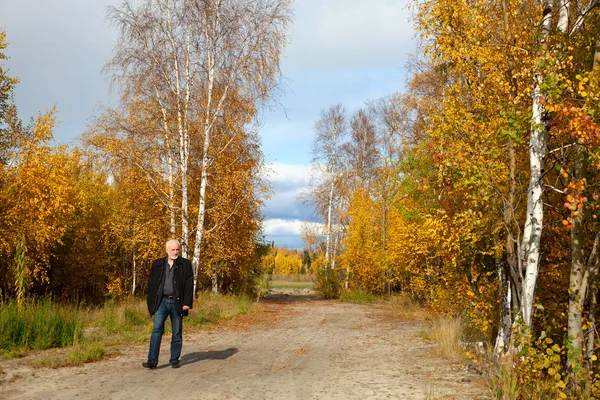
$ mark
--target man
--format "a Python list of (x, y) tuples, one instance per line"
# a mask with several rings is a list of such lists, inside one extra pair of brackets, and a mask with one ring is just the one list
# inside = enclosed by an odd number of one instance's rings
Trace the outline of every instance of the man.
[(147, 362), (142, 363), (143, 367), (153, 369), (157, 366), (164, 326), (167, 316), (171, 318), (172, 333), (170, 353), (170, 363), (173, 368), (179, 368), (179, 359), (182, 347), (182, 317), (192, 308), (193, 296), (193, 274), (190, 261), (179, 256), (180, 246), (178, 240), (168, 240), (166, 244), (167, 257), (158, 259), (153, 262), (148, 281), (148, 287), (147, 304), (149, 313), (154, 316), (154, 322)]

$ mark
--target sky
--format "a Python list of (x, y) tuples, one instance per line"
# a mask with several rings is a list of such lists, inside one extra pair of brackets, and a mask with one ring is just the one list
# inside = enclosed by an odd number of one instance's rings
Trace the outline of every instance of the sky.
[[(403, 90), (406, 79), (405, 65), (410, 54), (414, 53), (416, 40), (410, 19), (408, 0), (297, 0), (294, 7), (295, 19), (290, 31), (291, 42), (284, 52), (281, 68), (285, 79), (286, 91), (273, 106), (263, 112), (261, 134), (264, 153), (269, 166), (269, 179), (273, 186), (273, 194), (266, 203), (264, 229), (267, 240), (293, 248), (301, 248), (300, 226), (303, 221), (315, 221), (312, 211), (300, 205), (296, 197), (310, 184), (311, 147), (314, 135), (313, 127), (321, 111), (340, 102), (351, 115), (371, 100)], [(21, 79), (15, 91), (15, 100), (24, 122), (56, 105), (59, 124), (55, 131), (56, 143), (66, 143), (75, 139), (85, 131), (87, 123), (101, 105), (114, 105), (115, 96), (110, 92), (108, 80), (102, 73), (102, 66), (109, 60), (118, 37), (116, 29), (105, 20), (107, 6), (121, 6), (122, 0), (0, 0), (0, 28), (7, 32), (7, 50), (9, 75)]]

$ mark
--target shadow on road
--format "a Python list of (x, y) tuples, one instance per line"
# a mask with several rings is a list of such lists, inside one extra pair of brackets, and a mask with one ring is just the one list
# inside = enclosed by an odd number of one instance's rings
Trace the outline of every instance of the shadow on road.
[(320, 299), (317, 295), (313, 294), (298, 294), (276, 293), (263, 295), (260, 300), (261, 302), (283, 304), (312, 301)]
[[(200, 361), (207, 360), (223, 360), (228, 358), (234, 355), (238, 352), (238, 348), (229, 348), (225, 350), (216, 351), (196, 352), (185, 354), (180, 358), (180, 364), (181, 366), (195, 363)], [(168, 364), (157, 368), (165, 368), (170, 366)]]

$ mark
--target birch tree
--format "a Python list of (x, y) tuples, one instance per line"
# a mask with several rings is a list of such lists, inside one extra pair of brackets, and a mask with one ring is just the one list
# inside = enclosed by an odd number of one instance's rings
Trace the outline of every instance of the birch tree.
[[(316, 133), (313, 144), (313, 163), (320, 166), (323, 173), (317, 186), (322, 186), (324, 198), (319, 199), (320, 195), (314, 198), (318, 209), (323, 211), (325, 223), (325, 269), (331, 268), (333, 264), (332, 256), (333, 252), (334, 230), (333, 224), (336, 220), (335, 210), (339, 195), (336, 191), (340, 189), (341, 179), (343, 175), (342, 149), (347, 133), (347, 122), (344, 107), (340, 104), (336, 104), (326, 110), (322, 110), (314, 128)], [(318, 190), (313, 190), (313, 195), (317, 194)]]
[[(121, 85), (122, 93), (122, 102), (126, 104), (144, 99), (155, 108), (155, 113), (160, 122), (158, 126), (162, 129), (162, 138), (155, 139), (160, 151), (158, 158), (163, 162), (158, 164), (151, 158), (144, 162), (140, 161), (140, 167), (150, 173), (155, 170), (164, 171), (168, 187), (164, 190), (157, 190), (164, 198), (164, 203), (169, 206), (171, 238), (176, 236), (176, 211), (180, 212), (180, 239), (183, 257), (188, 257), (189, 241), (188, 177), (190, 142), (189, 125), (194, 116), (190, 112), (192, 87), (195, 83), (197, 64), (193, 61), (194, 55), (192, 46), (193, 34), (193, 27), (188, 21), (186, 9), (190, 2), (174, 0), (147, 0), (136, 8), (130, 1), (125, 1), (121, 8), (109, 7), (108, 17), (120, 31), (120, 38), (111, 61), (105, 67), (105, 71), (112, 74), (113, 83)], [(149, 129), (135, 130), (136, 137), (148, 135)], [(175, 193), (177, 187), (180, 192), (180, 207), (175, 206)], [(180, 182), (175, 181), (176, 174)], [(176, 163), (174, 154), (178, 155)], [(122, 124), (127, 125), (126, 119)]]
[[(542, 88), (546, 77), (544, 73), (544, 63), (556, 62), (550, 55), (550, 49), (548, 44), (555, 10), (555, 2), (551, 0), (544, 0), (543, 5), (543, 12), (539, 37), (539, 63), (534, 75), (534, 83), (532, 93), (532, 110), (530, 144), (530, 179), (528, 192), (526, 220), (524, 225), (520, 256), (524, 270), (522, 294), (522, 301), (520, 311), (523, 318), (523, 323), (527, 326), (531, 325), (536, 284), (539, 269), (540, 245), (544, 215), (544, 208), (542, 196), (543, 190), (544, 160), (547, 154), (548, 132), (552, 121), (550, 113), (544, 107), (548, 97)], [(569, 32), (570, 0), (559, 0), (558, 5), (557, 27), (558, 32), (567, 38), (573, 39), (579, 32), (590, 12), (596, 5), (596, 0), (591, 0), (586, 7), (582, 7), (573, 27)], [(580, 251), (574, 247), (574, 263), (582, 265), (581, 256), (576, 254)], [(575, 271), (584, 269), (576, 266)], [(572, 241), (580, 241), (575, 236)]]
[[(194, 288), (196, 285), (200, 266), (206, 211), (206, 192), (209, 185), (209, 172), (213, 155), (212, 143), (215, 126), (228, 111), (226, 107), (228, 98), (234, 93), (248, 102), (259, 106), (270, 100), (279, 84), (281, 74), (279, 67), (280, 56), (287, 40), (287, 28), (292, 16), (291, 3), (287, 0), (195, 0), (190, 10), (191, 17), (200, 36), (197, 43), (199, 54), (198, 60), (201, 83), (197, 88), (201, 96), (199, 105), (202, 135), (201, 172), (198, 211), (192, 262), (194, 273)], [(213, 291), (218, 291), (218, 274), (213, 270)]]

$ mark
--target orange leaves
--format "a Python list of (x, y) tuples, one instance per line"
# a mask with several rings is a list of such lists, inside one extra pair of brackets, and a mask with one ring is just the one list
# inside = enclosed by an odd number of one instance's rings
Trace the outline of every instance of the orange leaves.
[[(565, 229), (569, 230), (573, 228), (574, 220), (582, 217), (585, 207), (588, 203), (588, 199), (584, 194), (584, 190), (586, 189), (587, 181), (584, 177), (583, 179), (570, 181), (567, 187), (563, 190), (566, 195), (566, 202), (562, 205), (570, 211), (570, 216), (562, 220), (561, 222)], [(600, 207), (594, 203), (588, 205), (593, 212)], [(560, 171), (562, 177), (568, 177), (568, 175), (562, 168)], [(594, 200), (598, 200), (598, 195), (594, 193)], [(597, 218), (594, 213), (591, 218), (595, 219)]]

